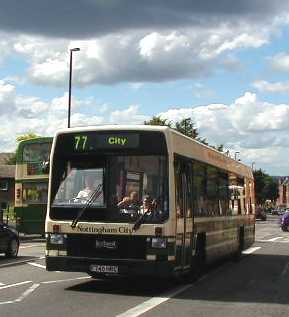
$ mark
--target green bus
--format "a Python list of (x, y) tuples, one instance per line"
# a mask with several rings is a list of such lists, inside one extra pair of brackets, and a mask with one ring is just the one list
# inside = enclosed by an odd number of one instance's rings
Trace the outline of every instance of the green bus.
[(46, 213), (47, 204), (48, 170), (45, 170), (45, 163), (49, 161), (50, 151), (53, 138), (49, 137), (40, 137), (21, 141), (18, 146), (16, 153), (15, 191), (15, 205), (16, 225), (17, 231), (27, 234), (44, 234), (45, 215)]

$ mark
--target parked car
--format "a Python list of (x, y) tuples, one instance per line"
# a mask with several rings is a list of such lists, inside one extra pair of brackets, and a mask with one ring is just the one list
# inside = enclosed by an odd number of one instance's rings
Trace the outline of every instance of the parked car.
[(277, 209), (273, 209), (271, 212), (272, 215), (279, 215), (279, 210)]
[(267, 215), (263, 208), (259, 207), (258, 208), (257, 206), (255, 215), (256, 219), (261, 219), (259, 220), (266, 221), (267, 219)]
[(19, 247), (19, 236), (17, 231), (13, 228), (12, 228), (5, 224), (0, 224), (0, 253), (4, 253), (7, 257), (16, 257), (18, 253)]
[(280, 226), (283, 232), (284, 231), (289, 231), (289, 212), (287, 212), (283, 214), (280, 218)]

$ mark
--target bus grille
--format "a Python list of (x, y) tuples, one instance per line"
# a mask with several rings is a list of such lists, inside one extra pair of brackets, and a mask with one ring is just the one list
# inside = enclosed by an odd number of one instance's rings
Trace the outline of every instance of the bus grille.
[(75, 234), (73, 235), (68, 235), (67, 240), (67, 256), (86, 257), (106, 258), (119, 259), (146, 259), (146, 237), (134, 236), (114, 236), (82, 235)]

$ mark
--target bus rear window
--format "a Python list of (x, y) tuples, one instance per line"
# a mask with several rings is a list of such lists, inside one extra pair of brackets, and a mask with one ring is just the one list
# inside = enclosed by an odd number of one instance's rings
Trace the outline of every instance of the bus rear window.
[(49, 160), (50, 151), (51, 147), (51, 143), (36, 143), (32, 144), (28, 144), (24, 146), (23, 151), (23, 162), (27, 163), (28, 162), (44, 162)]

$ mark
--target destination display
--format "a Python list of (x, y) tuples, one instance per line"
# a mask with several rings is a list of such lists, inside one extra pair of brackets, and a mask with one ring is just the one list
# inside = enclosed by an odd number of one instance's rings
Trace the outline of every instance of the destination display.
[(135, 133), (122, 133), (124, 134), (116, 133), (103, 134), (97, 133), (99, 134), (76, 134), (72, 136), (73, 140), (73, 152), (87, 152), (94, 151), (100, 149), (134, 149), (139, 147), (139, 135)]
[(89, 131), (79, 132), (63, 133), (57, 137), (55, 152), (58, 157), (66, 157), (72, 155), (80, 155), (112, 153), (130, 153), (131, 156), (134, 153), (140, 155), (147, 155), (154, 154), (152, 155), (167, 154), (167, 148), (164, 134), (157, 131), (113, 131)]

